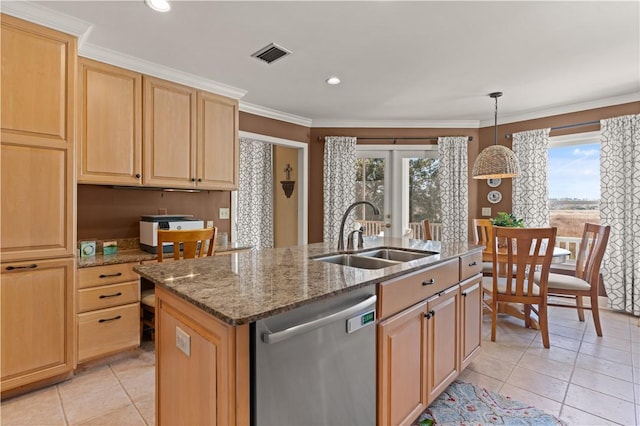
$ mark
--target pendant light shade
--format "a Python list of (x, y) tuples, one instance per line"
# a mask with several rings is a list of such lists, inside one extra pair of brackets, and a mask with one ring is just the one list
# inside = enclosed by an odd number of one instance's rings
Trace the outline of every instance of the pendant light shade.
[(497, 144), (497, 98), (502, 96), (502, 92), (495, 92), (488, 95), (495, 99), (494, 128), (494, 145), (485, 148), (478, 156), (475, 161), (472, 173), (473, 179), (483, 179), (510, 178), (517, 177), (520, 173), (519, 163), (513, 151), (506, 147)]

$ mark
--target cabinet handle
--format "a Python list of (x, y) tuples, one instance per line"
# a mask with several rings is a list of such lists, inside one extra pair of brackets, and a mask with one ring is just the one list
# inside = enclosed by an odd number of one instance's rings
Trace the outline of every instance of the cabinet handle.
[(122, 295), (122, 292), (118, 292), (113, 294), (107, 295), (100, 295), (99, 298), (102, 299), (106, 298), (117, 297)]
[(141, 174), (139, 173), (138, 173), (134, 176), (138, 179), (142, 178), (141, 177)]
[(429, 319), (435, 316), (435, 312), (434, 310), (430, 310), (430, 311), (427, 312), (429, 313), (423, 314), (426, 319)]
[(436, 279), (432, 278), (431, 279), (427, 281), (423, 281), (422, 284), (424, 286), (431, 285), (435, 284), (435, 280)]
[(202, 178), (198, 178), (198, 182), (202, 182), (204, 180)]
[(467, 297), (467, 293), (466, 292), (462, 292), (462, 296), (465, 297)]
[(478, 264), (476, 263), (478, 262), (474, 261), (468, 265), (470, 267), (475, 266)]
[(195, 182), (197, 180), (195, 178), (191, 178), (191, 182)]
[(98, 322), (100, 323), (113, 321), (121, 319), (122, 316), (120, 315), (118, 315), (112, 318), (102, 319), (101, 318)]
[(6, 269), (7, 271), (22, 269), (33, 269), (37, 268), (37, 264), (29, 264), (31, 265), (19, 266), (7, 266)]
[(118, 277), (122, 275), (121, 271), (113, 274), (103, 274), (99, 275), (99, 278), (103, 279), (104, 278), (114, 277)]

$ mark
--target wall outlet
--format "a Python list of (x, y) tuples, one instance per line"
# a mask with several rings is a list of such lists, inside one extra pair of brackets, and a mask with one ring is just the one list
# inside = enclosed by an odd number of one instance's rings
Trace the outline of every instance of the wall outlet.
[(214, 221), (212, 220), (207, 220), (206, 223), (206, 228), (213, 228), (214, 226)]
[(229, 219), (229, 208), (220, 208), (219, 211), (219, 219)]
[(190, 335), (188, 334), (180, 328), (176, 326), (176, 346), (188, 357), (190, 357)]
[(482, 210), (482, 216), (486, 217), (490, 217), (492, 216), (491, 207), (483, 207)]

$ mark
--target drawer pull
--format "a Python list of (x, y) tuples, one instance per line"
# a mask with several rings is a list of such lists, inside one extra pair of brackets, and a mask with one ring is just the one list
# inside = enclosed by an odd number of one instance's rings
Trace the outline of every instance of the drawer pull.
[(100, 295), (99, 298), (102, 299), (106, 298), (117, 297), (122, 295), (122, 292), (118, 292), (113, 294), (107, 295)]
[(430, 310), (428, 313), (424, 314), (424, 317), (427, 319), (429, 319), (435, 316), (435, 312), (434, 310)]
[(121, 315), (117, 315), (117, 316), (111, 318), (103, 319), (98, 320), (99, 323), (101, 323), (113, 321), (120, 319), (121, 319), (122, 316)]
[(462, 296), (465, 297), (467, 297), (467, 293), (466, 292), (462, 292)]
[(424, 286), (431, 285), (435, 284), (435, 278), (431, 278), (431, 279), (427, 281), (423, 281), (422, 284)]
[(476, 266), (477, 264), (476, 260), (475, 262), (474, 260), (471, 264), (470, 262), (468, 266), (471, 267)]
[(29, 264), (31, 265), (19, 266), (10, 266), (6, 267), (6, 270), (11, 271), (11, 270), (26, 269), (33, 269), (37, 268), (37, 264)]
[(116, 273), (112, 274), (102, 274), (98, 277), (102, 279), (104, 278), (117, 277), (118, 277), (122, 275), (121, 271)]

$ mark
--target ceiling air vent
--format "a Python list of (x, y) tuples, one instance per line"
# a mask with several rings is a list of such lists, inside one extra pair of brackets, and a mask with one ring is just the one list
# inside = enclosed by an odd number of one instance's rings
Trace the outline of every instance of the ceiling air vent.
[(274, 43), (270, 43), (270, 44), (259, 50), (250, 56), (255, 57), (269, 64), (291, 53), (291, 52), (278, 45)]

